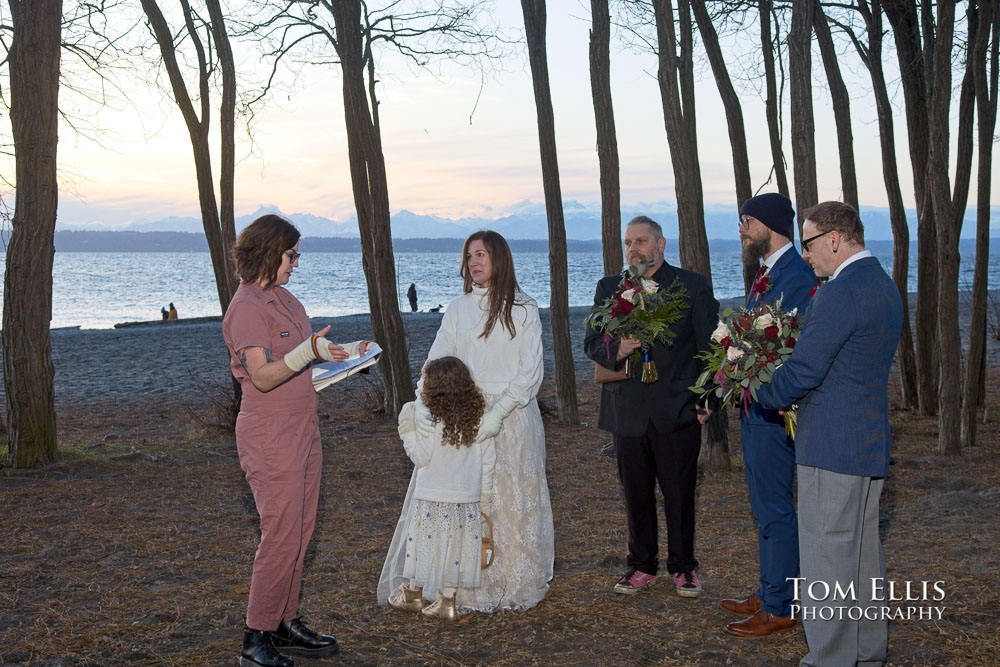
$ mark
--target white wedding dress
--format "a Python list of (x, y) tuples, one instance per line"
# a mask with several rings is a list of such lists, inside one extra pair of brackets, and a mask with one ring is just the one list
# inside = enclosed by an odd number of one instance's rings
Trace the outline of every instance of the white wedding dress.
[[(492, 518), (495, 551), (493, 564), (482, 573), (482, 583), (477, 589), (459, 589), (457, 603), (461, 609), (487, 612), (530, 609), (543, 599), (553, 574), (554, 552), (553, 520), (545, 469), (545, 448), (544, 431), (536, 400), (543, 373), (541, 327), (536, 303), (520, 292), (512, 312), (516, 333), (513, 339), (498, 321), (488, 337), (480, 338), (487, 316), (487, 289), (474, 287), (473, 291), (450, 302), (427, 359), (455, 355), (469, 367), (473, 378), (485, 395), (487, 410), (497, 403), (510, 410), (495, 441), (496, 453), (492, 507), (482, 509)], [(377, 589), (378, 604), (386, 604), (390, 594), (401, 582), (405, 553), (406, 525), (412, 509), (414, 482), (412, 478)]]

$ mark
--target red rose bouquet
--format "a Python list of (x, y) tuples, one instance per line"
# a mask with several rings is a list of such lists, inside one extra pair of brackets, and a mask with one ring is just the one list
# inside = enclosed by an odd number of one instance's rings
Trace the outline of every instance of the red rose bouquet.
[(641, 342), (641, 348), (626, 360), (626, 368), (630, 371), (632, 365), (639, 360), (643, 361), (642, 382), (649, 384), (657, 381), (658, 375), (652, 359), (652, 345), (658, 342), (669, 346), (677, 335), (669, 327), (679, 320), (688, 306), (686, 292), (682, 284), (676, 280), (666, 288), (650, 278), (643, 277), (641, 267), (631, 266), (623, 272), (617, 291), (600, 306), (595, 306), (586, 321), (594, 330), (602, 332), (610, 356), (610, 341), (616, 337), (633, 337)]
[[(757, 388), (770, 381), (775, 371), (791, 355), (801, 329), (801, 323), (795, 309), (786, 313), (781, 307), (781, 298), (771, 303), (758, 305), (748, 309), (744, 308), (734, 315), (732, 308), (727, 308), (711, 338), (710, 348), (699, 356), (705, 363), (705, 370), (690, 391), (700, 395), (714, 392), (724, 405), (734, 405), (748, 413), (750, 403), (757, 400)], [(795, 434), (796, 416), (794, 407), (784, 411), (786, 431), (793, 439)]]

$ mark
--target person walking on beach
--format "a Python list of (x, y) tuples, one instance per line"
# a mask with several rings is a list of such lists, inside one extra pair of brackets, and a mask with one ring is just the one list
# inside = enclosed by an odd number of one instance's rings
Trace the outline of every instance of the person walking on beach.
[(169, 315), (168, 311), (166, 307), (161, 307), (161, 316), (162, 320), (167, 320)]
[[(794, 442), (786, 432), (783, 418), (777, 411), (764, 409), (754, 400), (747, 410), (739, 410), (742, 449), (750, 503), (757, 523), (760, 583), (756, 591), (744, 599), (725, 599), (719, 604), (725, 611), (748, 617), (726, 625), (726, 633), (743, 638), (760, 638), (794, 629), (795, 621), (791, 616), (794, 577), (798, 576), (799, 560), (797, 526), (794, 500), (795, 452)], [(816, 282), (815, 274), (791, 244), (795, 213), (790, 200), (780, 193), (765, 193), (749, 199), (741, 206), (739, 228), (744, 262), (761, 263), (745, 304), (747, 309), (781, 300), (782, 310), (804, 313)]]
[(280, 651), (312, 657), (330, 656), (339, 652), (338, 642), (331, 636), (317, 634), (304, 624), (297, 613), (304, 556), (315, 526), (321, 474), (322, 453), (317, 414), (317, 396), (312, 384), (310, 367), (315, 360), (344, 361), (352, 353), (364, 354), (366, 345), (363, 341), (350, 351), (325, 339), (329, 325), (313, 335), (308, 317), (301, 303), (284, 288), (298, 264), (300, 232), (281, 216), (270, 214), (258, 218), (243, 230), (230, 251), (241, 282), (223, 318), (223, 334), (231, 359), (231, 371), (242, 387), (243, 397), (236, 425), (236, 440), (240, 463), (253, 494), (260, 521), (261, 538), (254, 560), (240, 666), (287, 667), (295, 663)]
[(417, 293), (416, 288), (414, 283), (411, 283), (407, 291), (407, 297), (411, 308), (411, 312), (417, 312)]
[[(894, 283), (864, 245), (864, 227), (856, 210), (845, 203), (830, 201), (806, 210), (802, 245), (803, 255), (818, 276), (831, 278), (814, 296), (792, 355), (757, 392), (758, 401), (767, 408), (780, 409), (798, 403), (798, 421), (795, 444), (798, 489), (800, 578), (796, 580), (801, 614), (809, 650), (800, 665), (882, 665), (887, 655), (888, 632), (884, 586), (886, 571), (879, 531), (879, 502), (889, 465), (890, 443), (887, 384), (902, 325), (902, 301)], [(846, 601), (834, 594), (821, 600), (810, 597), (810, 592), (824, 589), (850, 592)], [(868, 609), (877, 611), (872, 621)]]
[[(698, 562), (694, 554), (697, 463), (701, 445), (701, 425), (708, 416), (697, 411), (695, 394), (688, 390), (703, 369), (696, 355), (709, 348), (710, 336), (716, 325), (719, 305), (705, 276), (671, 266), (663, 259), (666, 243), (660, 224), (645, 216), (638, 216), (627, 223), (624, 240), (626, 259), (631, 266), (646, 266), (644, 274), (664, 289), (678, 280), (687, 293), (688, 305), (679, 321), (670, 327), (677, 334), (671, 346), (655, 343), (651, 353), (660, 379), (651, 384), (642, 383), (639, 372), (624, 380), (602, 383), (598, 427), (612, 433), (617, 457), (619, 478), (623, 486), (629, 533), (628, 570), (618, 579), (613, 591), (633, 595), (656, 580), (659, 566), (655, 486), (658, 481), (664, 498), (668, 544), (667, 569), (680, 596), (697, 598), (702, 590), (697, 573)], [(587, 356), (612, 372), (621, 368), (641, 343), (635, 338), (605, 339), (603, 333), (587, 326), (584, 345)], [(600, 279), (593, 302), (599, 306), (618, 289), (620, 274)]]
[[(410, 514), (400, 517), (399, 524), (407, 535), (406, 557), (402, 575), (406, 579), (389, 598), (389, 606), (406, 611), (421, 611), (424, 615), (450, 621), (457, 621), (456, 598), (457, 588), (477, 589), (481, 582), (482, 521), (481, 509), (490, 505), (496, 454), (493, 439), (476, 439), (485, 403), (466, 366), (456, 357), (443, 357), (429, 361), (424, 367), (421, 400), (437, 423), (431, 431), (415, 427), (415, 402), (404, 404), (398, 419), (398, 429), (406, 451), (415, 466), (415, 486)], [(425, 600), (436, 599), (432, 605), (425, 606)]]
[[(545, 469), (545, 435), (536, 399), (543, 375), (541, 328), (537, 304), (519, 289), (509, 246), (500, 233), (479, 230), (465, 240), (461, 270), (464, 293), (449, 304), (428, 355), (428, 360), (454, 355), (468, 367), (476, 384), (483, 390), (486, 405), (477, 440), (495, 438), (496, 460), (492, 502), (482, 509), (494, 522), (495, 559), (491, 567), (484, 571), (479, 589), (460, 588), (457, 595), (458, 608), (477, 611), (526, 610), (538, 604), (544, 597), (553, 574), (554, 556), (553, 518)], [(378, 602), (383, 605), (402, 580), (401, 574), (405, 556), (405, 536), (397, 529), (378, 586)], [(435, 426), (429, 409), (418, 400), (413, 407), (416, 429), (429, 430)], [(412, 479), (402, 513), (410, 514), (416, 479)]]
[(173, 320), (178, 320), (178, 314), (177, 310), (172, 302), (169, 305), (169, 310), (166, 319)]

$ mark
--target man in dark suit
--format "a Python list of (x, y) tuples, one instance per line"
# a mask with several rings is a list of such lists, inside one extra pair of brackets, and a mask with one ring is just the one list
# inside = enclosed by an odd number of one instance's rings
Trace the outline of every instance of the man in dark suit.
[[(864, 247), (864, 229), (856, 209), (840, 202), (824, 202), (804, 212), (803, 255), (818, 276), (831, 278), (812, 298), (803, 330), (791, 357), (776, 371), (771, 382), (757, 391), (760, 404), (773, 410), (798, 403), (798, 427), (795, 441), (798, 487), (800, 578), (796, 581), (798, 613), (803, 622), (809, 649), (801, 665), (881, 665), (886, 657), (887, 643), (885, 564), (879, 536), (879, 500), (889, 465), (890, 436), (887, 383), (902, 324), (902, 303), (896, 287), (875, 258)], [(814, 599), (828, 586), (831, 593), (823, 599)]]
[[(759, 638), (794, 629), (795, 621), (791, 616), (794, 577), (798, 576), (799, 560), (794, 493), (795, 461), (794, 441), (786, 435), (783, 417), (776, 411), (763, 408), (752, 402), (748, 411), (740, 410), (742, 451), (750, 501), (758, 526), (757, 530), (760, 568), (760, 584), (757, 590), (745, 599), (729, 599), (721, 601), (721, 608), (749, 618), (728, 624), (725, 632), (738, 637)], [(761, 263), (745, 304), (748, 309), (780, 299), (783, 310), (804, 313), (816, 280), (814, 273), (791, 244), (795, 214), (789, 199), (780, 193), (766, 193), (747, 200), (741, 208), (739, 230), (745, 262)]]
[[(681, 597), (697, 597), (701, 592), (694, 552), (695, 518), (694, 498), (701, 439), (701, 425), (708, 416), (697, 411), (694, 394), (689, 390), (702, 370), (702, 363), (694, 356), (707, 348), (718, 317), (718, 305), (707, 277), (671, 266), (663, 260), (666, 242), (659, 224), (641, 215), (628, 222), (625, 234), (625, 252), (628, 263), (645, 267), (644, 275), (656, 281), (665, 290), (676, 280), (684, 287), (688, 304), (680, 320), (670, 327), (677, 335), (671, 345), (654, 344), (651, 352), (659, 377), (655, 383), (643, 384), (638, 367), (628, 379), (602, 384), (599, 427), (613, 434), (628, 519), (629, 537), (628, 571), (615, 583), (615, 592), (633, 594), (656, 579), (658, 569), (658, 547), (655, 487), (658, 481), (664, 500), (668, 540), (667, 568)], [(585, 339), (585, 351), (592, 360), (608, 369), (619, 370), (627, 357), (640, 347), (639, 340), (628, 338), (605, 340), (603, 334), (588, 327)], [(620, 275), (604, 277), (597, 285), (594, 305), (600, 305), (618, 289)]]

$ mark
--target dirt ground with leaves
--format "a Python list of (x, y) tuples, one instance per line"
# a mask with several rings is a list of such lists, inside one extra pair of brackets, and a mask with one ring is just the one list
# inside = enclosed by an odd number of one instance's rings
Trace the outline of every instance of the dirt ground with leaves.
[[(731, 638), (721, 630), (732, 618), (718, 607), (719, 599), (751, 593), (757, 578), (755, 530), (742, 469), (737, 422), (731, 417), (732, 470), (699, 473), (697, 551), (705, 593), (698, 599), (681, 599), (663, 579), (636, 596), (615, 595), (610, 587), (624, 569), (627, 535), (615, 464), (600, 451), (610, 437), (596, 428), (597, 389), (581, 383), (581, 425), (560, 425), (551, 414), (553, 387), (543, 386), (549, 479), (556, 529), (555, 574), (548, 597), (532, 611), (469, 615), (453, 626), (376, 605), (374, 590), (412, 469), (396, 436), (394, 422), (376, 413), (377, 389), (369, 380), (353, 379), (319, 396), (325, 467), (317, 530), (307, 555), (301, 609), (312, 626), (336, 634), (342, 645), (342, 656), (315, 662), (371, 664), (537, 664), (794, 665), (807, 649), (801, 628), (781, 639), (754, 641)], [(239, 466), (233, 437), (210, 425), (214, 417), (206, 399), (189, 402), (161, 398), (61, 401), (59, 407), (60, 462), (32, 471), (0, 470), (3, 535), (0, 539), (0, 663), (36, 665), (227, 665), (236, 661), (258, 526), (253, 501)], [(882, 528), (890, 580), (942, 582), (947, 595), (941, 621), (899, 621), (890, 624), (890, 665), (996, 665), (1000, 619), (1000, 529), (995, 508), (1000, 497), (999, 370), (989, 372), (987, 423), (980, 426), (977, 446), (954, 458), (936, 456), (936, 421), (893, 410), (894, 460), (882, 500)]]

